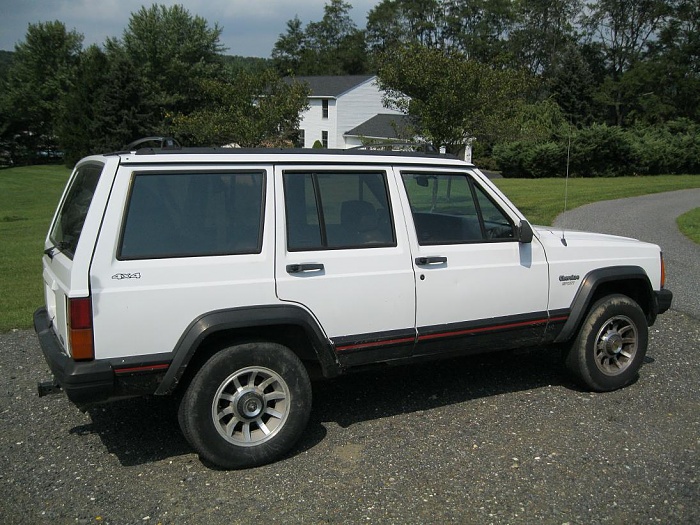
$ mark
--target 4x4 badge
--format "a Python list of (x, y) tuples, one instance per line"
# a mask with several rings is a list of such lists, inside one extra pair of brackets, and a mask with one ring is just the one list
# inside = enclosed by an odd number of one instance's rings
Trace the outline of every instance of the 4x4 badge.
[(113, 280), (134, 279), (140, 279), (141, 277), (140, 271), (136, 273), (120, 273), (116, 274), (111, 277)]

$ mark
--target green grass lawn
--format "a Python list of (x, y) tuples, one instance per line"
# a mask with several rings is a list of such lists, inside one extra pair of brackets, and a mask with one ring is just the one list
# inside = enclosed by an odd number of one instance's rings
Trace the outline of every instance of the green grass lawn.
[[(41, 259), (44, 239), (50, 222), (70, 172), (62, 166), (46, 165), (0, 170), (0, 291), (0, 331), (4, 332), (14, 328), (31, 328), (33, 311), (43, 303)], [(568, 209), (591, 202), (687, 188), (700, 187), (700, 176), (659, 176), (604, 179), (570, 179), (569, 184)], [(563, 210), (564, 179), (540, 179), (536, 180), (500, 179), (495, 182), (533, 223), (548, 225)], [(688, 220), (697, 233), (700, 220), (696, 211)]]
[(677, 218), (677, 223), (681, 232), (696, 243), (700, 243), (700, 206), (682, 215)]
[(66, 167), (53, 165), (43, 165), (0, 170), (0, 291), (0, 331), (7, 331), (13, 328), (29, 328), (32, 323), (32, 312), (43, 303), (42, 272), (41, 260), (44, 240), (51, 220), (70, 172)]
[[(700, 187), (700, 175), (676, 175), (671, 176), (622, 177), (618, 178), (577, 178), (569, 179), (567, 205), (568, 210), (593, 202), (616, 199), (683, 189)], [(565, 179), (495, 179), (495, 183), (533, 224), (551, 225), (553, 221), (564, 209)]]

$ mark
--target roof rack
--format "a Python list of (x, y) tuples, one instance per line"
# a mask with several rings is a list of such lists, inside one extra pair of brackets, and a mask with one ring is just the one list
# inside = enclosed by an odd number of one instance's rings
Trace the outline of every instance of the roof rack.
[(171, 137), (157, 136), (148, 137), (142, 138), (132, 142), (123, 148), (128, 151), (133, 151), (140, 149), (139, 146), (150, 143), (156, 143), (158, 144), (157, 148), (164, 149), (181, 149), (181, 146), (177, 140)]
[(356, 150), (374, 151), (378, 150), (383, 151), (408, 151), (430, 153), (440, 153), (432, 144), (423, 142), (401, 141), (387, 141), (385, 142), (379, 142), (369, 143), (354, 147), (349, 149)]
[[(352, 148), (348, 149), (324, 149), (302, 148), (232, 148), (210, 147), (185, 147), (181, 148), (143, 148), (134, 152), (136, 156), (148, 155), (176, 155), (185, 154), (227, 155), (231, 156), (246, 155), (276, 154), (304, 156), (317, 156), (321, 157), (325, 155), (360, 156), (425, 157), (458, 158), (449, 154), (444, 154), (434, 151), (417, 151), (410, 149), (399, 150), (361, 149)], [(131, 153), (126, 151), (118, 153)]]

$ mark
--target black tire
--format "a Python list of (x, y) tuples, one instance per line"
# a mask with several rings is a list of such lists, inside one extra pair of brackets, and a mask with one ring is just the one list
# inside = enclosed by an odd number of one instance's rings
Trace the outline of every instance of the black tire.
[(601, 392), (614, 390), (624, 387), (636, 379), (647, 350), (648, 340), (648, 327), (646, 317), (638, 304), (627, 296), (617, 294), (604, 297), (596, 302), (591, 308), (578, 333), (565, 354), (565, 363), (568, 369), (582, 385), (592, 390)]
[(291, 449), (306, 427), (311, 409), (311, 385), (305, 368), (297, 356), (287, 348), (275, 343), (259, 342), (232, 346), (217, 353), (205, 363), (195, 376), (185, 392), (179, 407), (178, 419), (185, 437), (204, 460), (224, 469), (232, 469), (258, 466), (274, 461)]

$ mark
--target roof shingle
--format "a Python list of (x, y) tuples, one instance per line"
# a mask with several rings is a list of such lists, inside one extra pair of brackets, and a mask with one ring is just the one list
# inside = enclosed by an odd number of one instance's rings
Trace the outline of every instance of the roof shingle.
[(344, 76), (310, 76), (288, 77), (284, 79), (287, 82), (304, 82), (308, 84), (311, 90), (311, 97), (332, 97), (336, 98), (357, 86), (375, 78), (375, 75), (348, 75)]
[(366, 121), (345, 133), (344, 136), (354, 136), (370, 138), (403, 139), (408, 139), (412, 138), (412, 128), (409, 117), (405, 115), (393, 114), (378, 114)]

